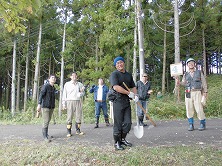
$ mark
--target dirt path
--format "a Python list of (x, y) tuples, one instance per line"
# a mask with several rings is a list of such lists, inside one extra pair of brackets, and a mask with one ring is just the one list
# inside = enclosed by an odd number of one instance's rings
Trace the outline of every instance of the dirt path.
[[(134, 135), (133, 128), (136, 124), (134, 123), (130, 132), (127, 136), (127, 140), (133, 143), (134, 146), (147, 146), (151, 147), (158, 146), (163, 146), (186, 145), (198, 145), (198, 144), (210, 146), (215, 146), (222, 149), (222, 119), (215, 118), (217, 119), (207, 119), (207, 129), (204, 131), (198, 131), (197, 129), (199, 126), (199, 121), (195, 121), (195, 131), (187, 131), (188, 125), (186, 120), (160, 121), (156, 121), (157, 126), (152, 128), (151, 123), (147, 123), (151, 126), (144, 128), (144, 135), (141, 139), (137, 139)], [(86, 134), (83, 136), (74, 135), (74, 136), (70, 138), (66, 138), (66, 126), (59, 124), (54, 125), (50, 124), (49, 129), (49, 134), (54, 136), (53, 141), (59, 143), (64, 144), (71, 141), (82, 144), (88, 144), (96, 146), (113, 145), (112, 127), (106, 127), (105, 124), (100, 124), (100, 128), (94, 130), (94, 124), (82, 124), (82, 130)], [(41, 129), (41, 125), (0, 125), (0, 142), (8, 141), (9, 140), (28, 139), (38, 141), (42, 141)]]

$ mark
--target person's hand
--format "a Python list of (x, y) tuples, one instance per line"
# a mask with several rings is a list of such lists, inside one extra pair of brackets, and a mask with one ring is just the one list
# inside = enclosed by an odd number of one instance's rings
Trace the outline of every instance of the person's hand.
[(135, 98), (133, 100), (136, 104), (139, 100), (138, 96), (135, 96)]
[(42, 105), (38, 104), (37, 109), (38, 113), (39, 112), (41, 111), (41, 106)]
[(62, 105), (62, 110), (66, 110), (67, 109), (65, 104)]
[(148, 94), (154, 93), (153, 92), (153, 90), (148, 90)]
[(176, 85), (177, 86), (181, 85), (180, 84), (179, 76), (174, 76), (176, 77), (172, 77), (175, 79)]
[(80, 91), (77, 95), (77, 97), (81, 97), (82, 95), (82, 93)]
[(131, 98), (134, 99), (135, 98), (135, 94), (132, 92), (131, 91), (128, 95), (130, 99)]
[(83, 86), (81, 90), (83, 92), (85, 90), (85, 86)]

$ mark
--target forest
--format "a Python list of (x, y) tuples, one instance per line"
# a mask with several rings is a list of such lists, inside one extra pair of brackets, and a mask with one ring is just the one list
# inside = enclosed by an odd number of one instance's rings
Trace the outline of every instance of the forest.
[[(17, 112), (26, 111), (29, 102), (37, 102), (39, 91), (47, 78), (52, 73), (56, 74), (57, 78), (56, 87), (58, 91), (58, 98), (59, 104), (64, 83), (69, 80), (69, 75), (72, 71), (76, 71), (79, 76), (79, 80), (85, 85), (97, 84), (97, 79), (101, 77), (105, 79), (108, 86), (110, 73), (115, 70), (113, 64), (113, 60), (116, 56), (120, 55), (124, 57), (126, 61), (126, 70), (133, 74), (135, 81), (140, 79), (140, 74), (143, 69), (149, 76), (154, 92), (161, 91), (163, 94), (172, 93), (175, 84), (173, 79), (170, 74), (170, 65), (181, 61), (186, 71), (185, 61), (190, 57), (194, 58), (197, 62), (198, 68), (201, 69), (206, 77), (212, 74), (221, 74), (222, 36), (222, 2), (219, 0), (19, 0), (1, 0), (0, 5), (0, 27), (1, 31), (0, 38), (0, 103), (1, 111), (9, 110), (13, 115)], [(175, 12), (178, 13), (178, 18), (175, 17)]]

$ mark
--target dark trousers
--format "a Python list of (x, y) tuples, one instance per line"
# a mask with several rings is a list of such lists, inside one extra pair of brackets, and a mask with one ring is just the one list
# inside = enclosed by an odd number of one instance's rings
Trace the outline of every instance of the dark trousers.
[(113, 108), (114, 120), (113, 131), (113, 135), (118, 135), (122, 133), (128, 133), (130, 131), (132, 123), (131, 116), (131, 110), (130, 101), (128, 99), (120, 100), (122, 99), (118, 99), (113, 102)]

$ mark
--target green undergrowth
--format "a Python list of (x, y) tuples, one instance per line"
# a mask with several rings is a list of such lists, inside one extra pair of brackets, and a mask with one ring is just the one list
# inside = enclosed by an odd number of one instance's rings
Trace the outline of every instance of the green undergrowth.
[[(155, 93), (151, 95), (150, 100), (149, 98), (148, 106), (147, 110), (149, 115), (153, 120), (170, 119), (185, 119), (186, 117), (185, 107), (184, 100), (184, 89), (182, 86), (180, 89), (180, 102), (177, 102), (177, 100), (173, 93), (164, 94), (162, 98), (157, 98)], [(222, 103), (221, 105), (222, 97), (222, 79), (221, 75), (211, 75), (207, 77), (208, 85), (208, 93), (207, 104), (204, 108), (205, 113), (207, 118), (212, 117), (222, 117)], [(28, 108), (26, 112), (20, 111), (22, 112), (15, 112), (14, 116), (11, 115), (10, 111), (0, 107), (0, 124), (38, 124), (42, 122), (42, 118), (35, 118), (36, 103), (28, 102)], [(87, 93), (87, 97), (84, 97), (83, 108), (83, 117), (82, 122), (90, 124), (95, 122), (94, 111), (94, 107), (93, 94)], [(58, 101), (56, 101), (56, 107), (54, 111), (54, 115), (51, 123), (54, 123), (54, 119), (58, 123), (66, 123), (66, 113), (62, 112), (61, 116), (59, 118), (58, 107)], [(131, 102), (132, 110), (132, 118), (134, 122), (136, 119), (135, 106), (136, 106), (134, 102)], [(102, 111), (100, 121), (104, 122)]]
[(196, 146), (184, 146), (162, 147), (150, 147), (144, 146), (128, 148), (123, 151), (115, 151), (113, 146), (105, 146), (101, 147), (93, 146), (88, 146), (71, 142), (67, 144), (49, 143), (39, 142), (27, 140), (19, 140), (15, 141), (6, 141), (0, 145), (0, 161), (1, 165), (8, 165), (12, 166), (17, 165), (67, 165), (79, 166), (81, 165), (88, 166), (86, 165), (107, 166), (117, 166), (121, 165), (126, 166), (134, 166), (138, 165), (145, 166), (143, 165), (150, 166), (185, 166), (198, 166), (203, 165), (214, 166), (221, 165), (222, 161), (222, 151), (214, 147)]

